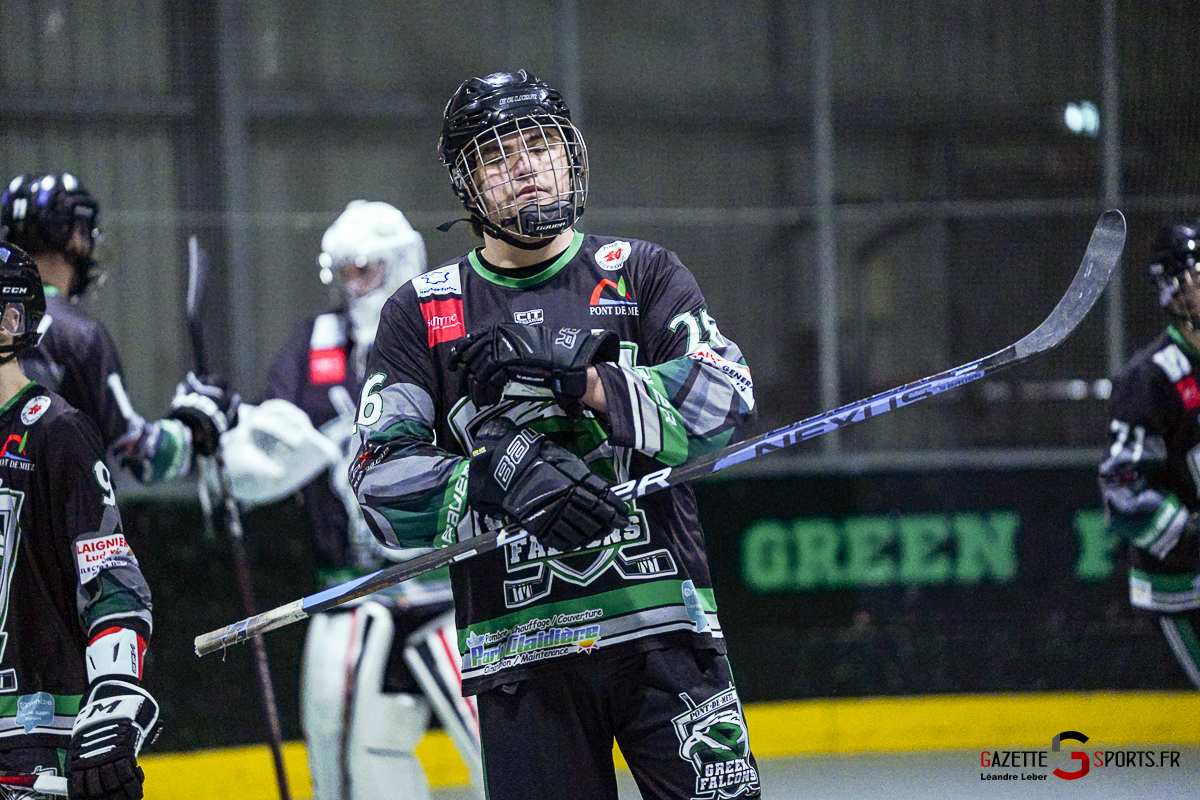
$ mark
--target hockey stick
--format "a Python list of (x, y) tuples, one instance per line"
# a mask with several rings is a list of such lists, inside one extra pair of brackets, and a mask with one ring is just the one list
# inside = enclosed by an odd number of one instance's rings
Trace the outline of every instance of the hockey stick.
[[(219, 445), (213, 456), (197, 456), (202, 471), (198, 483), (199, 498), (206, 531), (211, 534), (214, 528), (214, 504), (209, 492), (210, 479), (216, 484), (218, 500), (223, 509), (233, 557), (235, 576), (245, 613), (252, 616), (258, 613), (243, 536), (244, 532), (236, 499), (231, 492)], [(210, 273), (210, 262), (193, 234), (188, 241), (189, 279), (186, 302), (186, 323), (191, 341), (196, 369), (199, 374), (205, 374), (207, 370), (203, 340), (203, 303)], [(265, 646), (261, 638), (256, 638), (252, 644), (258, 685), (268, 726), (269, 742), (281, 800), (291, 800), (282, 753), (282, 733), (275, 693)]]
[[(1080, 323), (1106, 287), (1119, 262), (1125, 239), (1125, 219), (1118, 210), (1102, 214), (1091, 236), (1083, 261), (1065, 294), (1042, 324), (1015, 343), (983, 358), (796, 422), (674, 467), (667, 467), (613, 487), (625, 499), (637, 498), (683, 482), (699, 478), (774, 451), (782, 449), (958, 387), (1038, 356), (1058, 346)], [(194, 646), (199, 657), (428, 572), (525, 538), (526, 531), (510, 525), (437, 550), (197, 637)]]
[[(44, 774), (5, 773), (0, 775), (0, 798), (10, 796), (7, 787), (11, 787), (25, 791), (30, 790), (49, 796), (62, 797), (68, 797), (68, 778)], [(26, 796), (23, 792), (20, 796)]]

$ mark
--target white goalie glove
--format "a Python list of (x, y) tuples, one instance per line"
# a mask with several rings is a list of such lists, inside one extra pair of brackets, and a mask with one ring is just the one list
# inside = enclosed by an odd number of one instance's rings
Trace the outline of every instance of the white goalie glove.
[(313, 427), (307, 413), (288, 401), (281, 399), (269, 399), (257, 406), (244, 404), (239, 407), (238, 425), (221, 436), (222, 455), (230, 482), (230, 489), (235, 498), (247, 506), (271, 503), (296, 492), (324, 470), (338, 462), (342, 454), (337, 445)]

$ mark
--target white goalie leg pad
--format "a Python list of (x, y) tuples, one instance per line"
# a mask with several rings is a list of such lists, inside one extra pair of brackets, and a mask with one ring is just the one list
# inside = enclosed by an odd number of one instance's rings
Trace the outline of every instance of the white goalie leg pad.
[(423, 697), (406, 694), (384, 694), (381, 689), (395, 630), (390, 611), (379, 603), (368, 601), (347, 612), (319, 614), (312, 619), (305, 648), (302, 684), (302, 720), (306, 736), (315, 800), (380, 800), (397, 797), (429, 800), (429, 785), (422, 766), (414, 751), (426, 731), (430, 713), (429, 704)]
[(467, 768), (479, 797), (485, 797), (477, 706), (475, 698), (462, 696), (462, 681), (453, 609), (426, 623), (407, 639), (404, 655), (411, 671), (424, 691)]

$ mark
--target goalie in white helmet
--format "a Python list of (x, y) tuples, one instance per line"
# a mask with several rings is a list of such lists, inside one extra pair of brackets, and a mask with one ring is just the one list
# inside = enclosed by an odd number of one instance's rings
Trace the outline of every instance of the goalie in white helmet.
[(322, 239), (322, 252), (318, 260), (322, 283), (333, 286), (345, 304), (358, 354), (363, 358), (373, 342), (383, 304), (400, 286), (423, 271), (426, 259), (423, 240), (399, 210), (387, 203), (356, 200), (351, 202), (325, 233)]
[[(311, 522), (319, 566), (316, 584), (329, 587), (380, 568), (384, 552), (367, 529), (347, 480), (348, 446), (364, 378), (365, 355), (373, 344), (382, 306), (396, 289), (425, 270), (425, 243), (399, 210), (387, 203), (354, 200), (324, 233), (319, 261), (321, 281), (334, 289), (331, 307), (300, 321), (274, 360), (263, 397), (257, 405), (242, 405), (238, 425), (221, 439), (233, 493), (247, 505), (270, 503), (300, 491)], [(310, 624), (304, 655), (301, 709), (316, 800), (375, 800), (386, 797), (428, 798), (428, 781), (413, 750), (425, 733), (432, 704), (470, 763), (479, 759), (472, 710), (462, 699), (460, 685), (440, 680), (437, 669), (418, 669), (416, 678), (405, 664), (405, 643), (420, 628), (423, 641), (448, 624), (450, 637), (454, 636), (449, 584), (443, 574), (429, 581), (401, 585), (395, 592), (315, 617)]]

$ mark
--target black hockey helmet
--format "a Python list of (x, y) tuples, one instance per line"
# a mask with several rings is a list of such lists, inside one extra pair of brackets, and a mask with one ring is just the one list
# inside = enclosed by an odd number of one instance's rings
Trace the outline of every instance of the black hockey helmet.
[(1170, 316), (1193, 327), (1200, 325), (1200, 318), (1194, 319), (1192, 314), (1178, 294), (1182, 282), (1189, 284), (1200, 281), (1200, 275), (1197, 271), (1200, 260), (1200, 223), (1193, 221), (1176, 221), (1163, 224), (1152, 239), (1150, 250), (1150, 259), (1147, 269), (1158, 290), (1160, 303)]
[[(9, 241), (33, 255), (48, 252), (64, 253), (74, 268), (75, 274), (69, 293), (73, 297), (79, 296), (101, 276), (92, 255), (95, 245), (100, 241), (98, 204), (72, 173), (22, 175), (13, 179), (0, 197), (0, 231)], [(71, 244), (76, 231), (83, 232), (84, 251)]]
[(46, 303), (42, 281), (36, 264), (20, 247), (0, 239), (0, 331), (13, 337), (10, 344), (0, 344), (0, 364), (9, 361), (23, 351), (35, 345), (40, 337), (39, 328), (46, 311)]
[[(497, 72), (482, 78), (469, 78), (460, 85), (446, 106), (438, 151), (449, 172), (454, 191), (478, 225), (503, 239), (519, 246), (552, 237), (571, 226), (583, 213), (587, 194), (588, 170), (586, 147), (581, 134), (571, 122), (570, 109), (560, 93), (525, 69), (512, 73)], [(567, 174), (555, 181), (557, 192), (547, 202), (491, 208), (485, 205), (476, 174), (478, 167), (515, 155), (511, 143), (507, 153), (502, 139), (509, 133), (538, 131), (540, 140), (552, 143), (560, 140), (567, 156)], [(486, 159), (481, 147), (485, 145), (495, 145), (500, 151), (499, 158)]]

